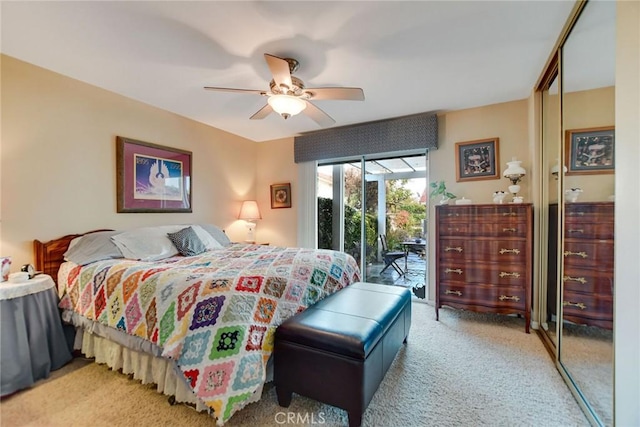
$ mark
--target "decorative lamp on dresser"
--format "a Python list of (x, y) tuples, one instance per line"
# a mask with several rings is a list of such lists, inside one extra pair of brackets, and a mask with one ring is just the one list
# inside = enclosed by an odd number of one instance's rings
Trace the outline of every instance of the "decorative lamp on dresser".
[[(613, 326), (614, 209), (614, 202), (564, 203), (564, 231), (562, 308), (564, 320), (584, 325), (596, 326), (611, 330)], [(555, 270), (549, 269), (549, 296), (555, 296), (557, 287)], [(550, 224), (556, 224), (558, 216), (558, 204), (550, 204)], [(554, 303), (549, 305), (549, 309), (555, 314), (555, 298), (549, 298)], [(557, 233), (554, 226), (551, 230), (550, 239), (556, 239)], [(549, 256), (555, 257), (555, 251), (550, 251)]]
[(532, 204), (512, 204), (442, 205), (436, 207), (436, 318), (439, 319), (439, 309), (444, 305), (456, 308), (479, 312), (523, 315), (525, 319), (525, 332), (529, 333), (531, 309), (532, 261)]

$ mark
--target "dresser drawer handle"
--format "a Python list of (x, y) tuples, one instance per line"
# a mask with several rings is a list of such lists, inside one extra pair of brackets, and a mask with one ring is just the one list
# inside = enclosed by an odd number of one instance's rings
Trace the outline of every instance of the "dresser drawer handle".
[(462, 247), (449, 247), (447, 246), (444, 250), (445, 252), (456, 251), (460, 253), (462, 253), (463, 249)]
[(570, 216), (582, 216), (586, 214), (583, 212), (568, 212), (567, 215)]
[(505, 212), (501, 214), (504, 216), (517, 216), (517, 213), (515, 212)]
[(580, 234), (584, 233), (584, 230), (582, 229), (569, 229), (568, 228), (567, 233), (580, 233)]
[(448, 213), (447, 215), (448, 217), (452, 217), (453, 216), (457, 217), (460, 215), (457, 213)]
[(448, 227), (447, 230), (451, 232), (451, 231), (455, 231), (456, 232), (460, 231), (460, 229), (456, 227), (457, 228), (452, 227)]
[(499, 276), (502, 278), (507, 277), (513, 277), (518, 278), (520, 277), (520, 273), (516, 272), (500, 272)]
[(463, 271), (462, 269), (454, 269), (446, 268), (445, 271), (445, 273), (456, 273), (460, 275), (464, 272)]
[(588, 254), (585, 252), (584, 251), (578, 252), (565, 251), (564, 254), (565, 257), (573, 255), (578, 256), (582, 258), (588, 258)]
[(502, 231), (505, 232), (515, 232), (518, 230), (515, 228), (503, 228)]
[(511, 300), (518, 302), (521, 299), (517, 296), (511, 296), (501, 295), (499, 298), (500, 301)]
[(445, 294), (449, 295), (453, 294), (458, 296), (462, 296), (462, 292), (460, 291), (445, 290)]
[(512, 249), (501, 248), (499, 252), (501, 254), (510, 253), (519, 254), (520, 252), (520, 250), (516, 248)]
[(587, 281), (584, 277), (574, 277), (576, 278), (569, 276), (563, 276), (563, 281), (567, 282), (568, 281), (572, 281), (579, 282), (586, 285)]
[(582, 310), (586, 309), (588, 307), (583, 303), (575, 303), (567, 301), (563, 301), (563, 306), (577, 307), (581, 309)]

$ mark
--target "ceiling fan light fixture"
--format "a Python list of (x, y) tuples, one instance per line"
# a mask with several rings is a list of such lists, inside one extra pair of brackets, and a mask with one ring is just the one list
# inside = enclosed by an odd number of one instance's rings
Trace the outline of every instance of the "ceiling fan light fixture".
[(297, 97), (292, 96), (288, 95), (280, 95), (278, 94), (270, 96), (267, 102), (272, 108), (275, 111), (285, 118), (296, 115), (303, 111), (307, 106), (305, 101)]

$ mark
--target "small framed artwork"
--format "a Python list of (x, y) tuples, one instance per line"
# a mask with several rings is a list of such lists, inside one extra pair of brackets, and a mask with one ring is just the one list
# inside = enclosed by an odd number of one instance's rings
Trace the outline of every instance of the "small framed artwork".
[(117, 182), (117, 213), (192, 212), (191, 200), (192, 170), (192, 152), (135, 140), (118, 136), (116, 140)]
[(281, 184), (275, 184), (271, 185), (271, 209), (286, 208), (291, 208), (292, 204), (291, 199), (291, 187), (290, 183), (285, 183)]
[(499, 167), (498, 163), (499, 157), (499, 138), (489, 138), (491, 139), (478, 140), (456, 143), (456, 182), (478, 180), (495, 179), (499, 179)]
[(566, 175), (597, 174), (609, 174), (614, 172), (615, 136), (614, 131), (614, 127), (599, 127), (597, 128), (567, 130), (565, 136), (565, 152), (567, 164), (567, 170)]

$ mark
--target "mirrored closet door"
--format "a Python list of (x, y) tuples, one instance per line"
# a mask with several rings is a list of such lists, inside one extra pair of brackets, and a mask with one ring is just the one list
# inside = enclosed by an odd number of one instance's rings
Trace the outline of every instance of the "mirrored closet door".
[(563, 182), (564, 207), (563, 211), (564, 225), (562, 283), (562, 312), (563, 318), (559, 359), (599, 422), (605, 425), (613, 425), (613, 346), (614, 174), (614, 148), (615, 124), (614, 97), (615, 65), (615, 2), (600, 2), (590, 1), (585, 6), (562, 49), (562, 118), (564, 134), (563, 155), (567, 169)]
[(614, 109), (615, 75), (615, 2), (587, 1), (578, 4), (556, 55), (550, 63), (540, 86), (542, 113), (541, 232), (548, 237), (549, 245), (540, 252), (543, 279), (540, 288), (540, 314), (542, 336), (556, 356), (559, 369), (592, 423), (596, 425), (613, 425), (613, 370), (614, 214), (614, 192), (615, 154), (615, 113)]

